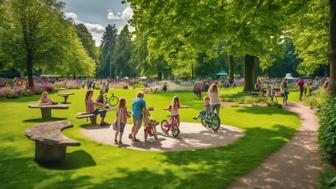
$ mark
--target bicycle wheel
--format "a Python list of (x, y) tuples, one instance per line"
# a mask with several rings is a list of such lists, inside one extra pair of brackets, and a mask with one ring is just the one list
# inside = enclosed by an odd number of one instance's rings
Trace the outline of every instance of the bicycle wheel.
[(146, 128), (144, 130), (144, 141), (147, 142), (148, 134)]
[(174, 138), (175, 136), (175, 138), (179, 135), (180, 131), (175, 122), (172, 126), (172, 134)]
[(220, 127), (220, 119), (217, 114), (213, 114), (211, 118), (211, 128), (214, 130), (212, 131), (217, 131)]
[(167, 134), (168, 132), (168, 126), (169, 124), (167, 120), (163, 120), (162, 122), (161, 120), (161, 128), (163, 132)]
[(155, 141), (156, 140), (158, 140), (156, 129), (156, 126), (153, 127), (153, 133)]
[(204, 127), (208, 127), (208, 124), (204, 118), (201, 118), (201, 123)]
[(112, 106), (117, 106), (119, 102), (119, 98), (116, 96), (112, 95), (109, 99), (109, 105)]

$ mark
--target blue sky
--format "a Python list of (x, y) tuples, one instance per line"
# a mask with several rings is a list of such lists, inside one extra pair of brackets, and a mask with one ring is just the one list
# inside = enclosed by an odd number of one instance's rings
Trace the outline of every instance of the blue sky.
[(127, 24), (127, 21), (132, 17), (133, 13), (132, 9), (130, 8), (128, 4), (121, 4), (121, 0), (62, 0), (66, 3), (64, 11), (66, 17), (71, 18), (77, 23), (81, 23), (85, 24), (93, 36), (94, 40), (95, 40), (97, 45), (100, 45), (100, 40), (103, 32), (106, 25), (111, 24), (115, 24), (120, 31), (125, 24)]

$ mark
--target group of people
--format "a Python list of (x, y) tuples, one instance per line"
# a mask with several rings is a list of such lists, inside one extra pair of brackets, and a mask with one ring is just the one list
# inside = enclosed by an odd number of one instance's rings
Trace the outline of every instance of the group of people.
[[(278, 96), (282, 96), (283, 98), (283, 104), (287, 105), (288, 103), (288, 99), (290, 91), (289, 88), (289, 84), (288, 79), (286, 76), (282, 81), (280, 87), (277, 83), (272, 89), (272, 85), (268, 85), (267, 90), (262, 87), (261, 79), (257, 80), (255, 87), (256, 91), (261, 92), (265, 95), (269, 97), (273, 100), (274, 97)], [(300, 102), (301, 101), (304, 95), (309, 96), (311, 92), (312, 91), (319, 88), (319, 84), (320, 82), (318, 78), (316, 78), (307, 82), (302, 78), (300, 78), (296, 84), (297, 84), (300, 93), (299, 98)]]
[[(122, 139), (125, 127), (129, 118), (133, 117), (133, 126), (131, 132), (128, 136), (133, 142), (138, 142), (137, 135), (144, 121), (146, 125), (145, 119), (150, 115), (148, 108), (147, 110), (146, 102), (144, 99), (145, 94), (142, 92), (138, 92), (135, 98), (132, 103), (132, 113), (127, 109), (126, 104), (126, 99), (120, 97), (118, 107), (114, 110), (116, 110), (116, 120), (112, 123), (116, 131), (115, 134), (115, 144), (119, 145), (123, 144)], [(104, 101), (104, 96), (105, 92), (102, 88), (99, 95), (95, 101), (93, 99), (93, 90), (89, 90), (86, 92), (85, 99), (86, 112), (91, 114), (100, 115), (101, 119), (100, 126), (107, 126), (112, 125), (104, 121), (109, 107)], [(209, 88), (208, 92), (208, 96), (204, 97), (204, 111), (209, 112), (211, 111), (219, 114), (220, 110), (220, 101), (219, 97), (218, 88), (214, 82)], [(184, 108), (188, 108), (188, 106), (183, 106), (180, 104), (180, 100), (178, 96), (173, 96), (172, 102), (170, 106), (166, 108), (170, 113), (172, 118), (176, 119), (178, 124), (180, 123), (179, 109)]]

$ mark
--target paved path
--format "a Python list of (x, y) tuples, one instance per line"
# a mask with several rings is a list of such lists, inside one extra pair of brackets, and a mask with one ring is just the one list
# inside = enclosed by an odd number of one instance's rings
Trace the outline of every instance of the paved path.
[[(177, 138), (173, 138), (172, 136), (168, 136), (162, 133), (160, 126), (157, 126), (158, 134), (158, 140), (156, 140), (152, 137), (149, 138), (150, 141), (144, 142), (144, 133), (143, 128), (140, 129), (137, 138), (142, 141), (132, 144), (132, 143), (128, 136), (131, 130), (131, 125), (126, 125), (123, 140), (124, 144), (120, 147), (123, 147), (140, 150), (165, 151), (172, 151), (187, 150), (201, 148), (207, 148), (212, 147), (221, 146), (232, 143), (244, 135), (243, 131), (237, 128), (229, 126), (222, 126), (216, 134), (210, 129), (205, 128), (201, 124), (197, 123), (184, 123), (182, 122), (180, 127), (181, 133)], [(97, 142), (105, 144), (114, 145), (114, 138), (115, 132), (112, 128), (108, 127), (103, 128), (98, 126), (92, 126), (81, 130), (80, 133), (85, 136)]]
[(317, 143), (317, 130), (319, 126), (317, 117), (314, 114), (308, 107), (303, 105), (300, 103), (290, 103), (287, 108), (290, 111), (298, 114), (301, 119), (301, 127), (294, 137), (277, 152), (273, 154), (268, 158), (257, 168), (245, 176), (239, 179), (228, 188), (233, 189), (266, 189), (270, 188), (275, 189), (314, 189), (319, 187), (319, 177), (322, 170), (322, 164), (320, 158), (320, 154)]

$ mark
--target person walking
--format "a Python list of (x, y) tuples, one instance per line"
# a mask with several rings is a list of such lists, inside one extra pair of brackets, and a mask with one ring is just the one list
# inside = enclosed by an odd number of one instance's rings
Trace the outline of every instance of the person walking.
[(208, 90), (208, 96), (210, 99), (210, 104), (209, 102), (210, 106), (211, 112), (214, 112), (216, 110), (217, 115), (219, 116), (220, 110), (220, 102), (218, 90), (217, 83), (216, 85), (215, 83), (211, 85)]
[(299, 99), (301, 102), (305, 89), (304, 84), (305, 84), (304, 80), (302, 78), (298, 81), (297, 85), (299, 86), (300, 95)]
[(288, 98), (289, 92), (288, 81), (287, 77), (285, 77), (282, 82), (281, 87), (283, 95), (283, 104), (288, 105)]
[(132, 142), (137, 142), (138, 140), (136, 137), (137, 134), (142, 124), (143, 116), (143, 110), (146, 114), (147, 110), (146, 107), (146, 103), (144, 99), (144, 93), (142, 92), (138, 92), (137, 96), (132, 103), (133, 121), (132, 133), (128, 135), (131, 140), (132, 138)]

